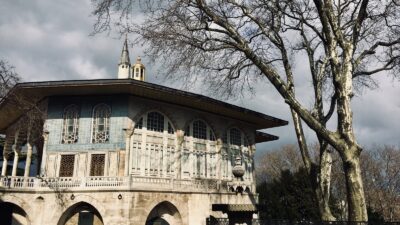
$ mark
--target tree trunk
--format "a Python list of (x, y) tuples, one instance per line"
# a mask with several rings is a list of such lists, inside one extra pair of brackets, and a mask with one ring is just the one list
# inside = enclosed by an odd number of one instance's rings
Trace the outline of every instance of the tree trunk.
[(331, 152), (327, 149), (327, 145), (323, 145), (322, 146), (320, 142), (320, 161), (319, 170), (317, 176), (317, 182), (315, 190), (317, 197), (318, 205), (321, 216), (321, 220), (326, 221), (335, 221), (336, 219), (332, 214), (329, 204), (330, 197), (330, 193), (331, 175), (332, 161)]
[(359, 154), (348, 154), (349, 150), (344, 152), (346, 154), (342, 154), (343, 166), (345, 175), (347, 196), (348, 208), (348, 221), (368, 221), (368, 219), (366, 207), (366, 203), (364, 193), (363, 184), (361, 175), (360, 160)]
[[(291, 108), (292, 117), (299, 147), (303, 162), (305, 167), (308, 174), (309, 179), (313, 188), (315, 197), (318, 204), (318, 208), (320, 215), (320, 219), (323, 221), (335, 221), (336, 219), (331, 213), (329, 204), (330, 192), (331, 170), (332, 159), (330, 154), (327, 150), (327, 145), (320, 142), (320, 149), (321, 153), (320, 158), (320, 162), (319, 166), (316, 166), (312, 161), (309, 154), (308, 148), (304, 134), (302, 126), (301, 120), (296, 112)], [(318, 174), (313, 173), (316, 167), (319, 167)]]

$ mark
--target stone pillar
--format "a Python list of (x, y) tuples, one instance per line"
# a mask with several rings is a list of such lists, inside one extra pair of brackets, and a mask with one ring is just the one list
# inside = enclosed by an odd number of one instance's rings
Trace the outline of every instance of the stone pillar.
[(6, 176), (7, 171), (8, 157), (8, 151), (7, 138), (5, 138), (5, 142), (3, 150), (3, 164), (1, 174), (1, 176)]
[(216, 163), (217, 161), (216, 170), (216, 177), (218, 180), (222, 180), (222, 170), (221, 166), (222, 162), (222, 151), (221, 153), (222, 147), (222, 141), (219, 137), (217, 140), (216, 149)]
[(129, 174), (130, 161), (131, 153), (131, 146), (130, 148), (131, 136), (133, 135), (134, 129), (128, 128), (129, 129), (124, 129), (125, 133), (125, 140), (126, 144), (125, 153), (125, 161), (124, 176), (128, 176)]
[(12, 146), (14, 153), (14, 158), (12, 172), (12, 176), (16, 176), (17, 174), (17, 170), (18, 166), (19, 156), (20, 150), (18, 144), (19, 135), (19, 131), (18, 130), (15, 134), (15, 136), (14, 145)]
[(181, 179), (182, 173), (182, 156), (184, 137), (184, 131), (180, 130), (179, 129), (176, 133), (177, 137), (177, 147), (175, 155), (175, 170), (177, 175), (177, 179)]
[(31, 164), (32, 152), (31, 133), (31, 127), (28, 128), (27, 139), (27, 155), (26, 160), (24, 173), (24, 177), (29, 177), (30, 168)]
[(26, 162), (25, 166), (24, 177), (29, 177), (31, 163), (32, 153), (32, 143), (31, 145), (30, 140), (28, 140), (27, 145), (27, 155)]
[(45, 170), (46, 166), (47, 154), (47, 147), (48, 143), (49, 133), (48, 131), (44, 131), (43, 134), (44, 141), (43, 146), (42, 159), (40, 169), (40, 173), (42, 176), (46, 176), (46, 172)]

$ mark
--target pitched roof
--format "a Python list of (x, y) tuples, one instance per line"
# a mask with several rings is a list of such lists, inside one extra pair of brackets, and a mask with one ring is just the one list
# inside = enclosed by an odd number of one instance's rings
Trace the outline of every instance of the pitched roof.
[[(76, 80), (35, 82), (19, 83), (9, 92), (13, 94), (39, 100), (49, 96), (97, 95), (122, 94), (130, 94), (136, 96), (191, 108), (241, 121), (249, 124), (255, 127), (255, 129), (263, 129), (287, 125), (288, 122), (271, 116), (234, 105), (205, 96), (146, 82), (129, 79), (98, 79), (94, 80)], [(24, 113), (7, 99), (0, 103), (0, 132), (3, 132), (10, 124)], [(258, 141), (277, 140), (276, 136), (265, 134), (259, 136)]]

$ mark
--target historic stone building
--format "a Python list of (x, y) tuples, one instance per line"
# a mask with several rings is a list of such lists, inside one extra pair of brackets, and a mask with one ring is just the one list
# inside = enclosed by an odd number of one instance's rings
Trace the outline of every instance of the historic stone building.
[(140, 59), (134, 64), (130, 63), (128, 48), (125, 40), (118, 69), (118, 79), (56, 81), (21, 83), (16, 85), (9, 94), (7, 99), (0, 103), (0, 133), (6, 137), (3, 153), (0, 188), (0, 224), (55, 225), (85, 225), (89, 224), (120, 225), (204, 225), (209, 217), (230, 217), (231, 222), (243, 223), (240, 218), (251, 218), (256, 209), (257, 197), (255, 186), (253, 157), (256, 143), (276, 140), (277, 137), (256, 130), (286, 125), (286, 121), (199, 95), (145, 82), (145, 68)]

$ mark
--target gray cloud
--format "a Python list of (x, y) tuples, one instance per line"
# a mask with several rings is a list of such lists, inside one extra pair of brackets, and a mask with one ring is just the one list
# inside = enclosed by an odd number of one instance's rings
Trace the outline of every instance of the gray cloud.
[[(32, 1), (14, 0), (1, 2), (0, 11), (0, 58), (6, 59), (16, 67), (16, 71), (27, 81), (79, 79), (115, 78), (122, 42), (118, 34), (112, 33), (108, 36), (104, 34), (89, 37), (95, 18), (90, 17), (91, 7), (90, 0), (66, 0), (60, 1), (40, 0)], [(356, 97), (353, 102), (354, 118), (354, 128), (360, 144), (367, 146), (374, 144), (385, 144), (400, 145), (399, 139), (400, 135), (400, 92), (399, 83), (393, 83), (391, 79), (383, 77), (377, 77), (382, 86), (376, 90), (366, 90), (362, 96)], [(290, 121), (289, 126), (270, 129), (267, 132), (280, 136), (280, 140), (257, 145), (259, 152), (278, 147), (288, 143), (296, 143), (295, 136), (288, 107), (272, 86), (266, 81), (255, 84), (255, 95), (249, 95), (242, 99), (231, 99), (229, 102)], [(305, 63), (298, 59), (295, 64), (296, 72), (297, 95), (305, 106), (311, 107), (313, 102), (310, 81), (305, 78), (309, 71)], [(162, 79), (156, 75), (156, 69), (148, 67), (148, 81), (156, 83), (163, 83)], [(137, 56), (143, 53), (140, 45), (130, 49), (132, 61)], [(310, 142), (315, 141), (315, 134), (310, 130), (306, 128), (306, 135)], [(336, 123), (330, 122), (330, 128), (335, 129)], [(195, 89), (207, 95), (201, 87)]]

